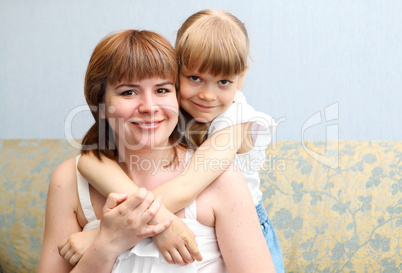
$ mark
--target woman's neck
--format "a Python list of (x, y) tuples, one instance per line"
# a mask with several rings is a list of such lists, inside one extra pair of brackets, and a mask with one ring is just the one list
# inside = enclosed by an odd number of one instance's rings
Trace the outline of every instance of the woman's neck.
[(134, 181), (137, 186), (147, 188), (148, 190), (152, 190), (167, 181), (178, 175), (180, 172), (183, 161), (182, 159), (184, 154), (182, 149), (178, 148), (179, 154), (179, 158), (178, 162), (172, 162), (174, 159), (174, 152), (173, 148), (159, 149), (154, 148), (150, 149), (144, 149), (132, 151), (132, 150), (125, 149), (123, 153), (119, 152), (120, 157), (120, 164), (122, 168), (130, 178)]

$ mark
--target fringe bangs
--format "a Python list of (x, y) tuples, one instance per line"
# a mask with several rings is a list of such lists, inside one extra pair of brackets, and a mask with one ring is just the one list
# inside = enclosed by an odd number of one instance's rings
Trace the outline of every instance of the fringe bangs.
[(108, 81), (113, 84), (120, 82), (123, 80), (132, 81), (158, 77), (171, 80), (176, 84), (178, 71), (178, 61), (175, 53), (170, 46), (169, 42), (157, 34), (146, 31), (142, 31), (140, 32), (133, 32), (115, 41), (116, 45), (116, 49), (113, 55), (111, 55), (108, 61), (109, 65), (109, 76)]

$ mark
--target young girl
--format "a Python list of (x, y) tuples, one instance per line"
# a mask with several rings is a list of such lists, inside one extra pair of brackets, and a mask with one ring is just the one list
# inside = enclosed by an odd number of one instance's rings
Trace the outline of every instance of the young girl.
[[(259, 216), (260, 223), (274, 263), (276, 272), (284, 272), (284, 268), (281, 251), (275, 232), (262, 204), (259, 178), (258, 173), (265, 158), (265, 150), (270, 141), (275, 125), (272, 118), (253, 109), (240, 91), (248, 65), (249, 43), (247, 32), (243, 23), (230, 13), (219, 10), (203, 10), (189, 17), (178, 31), (175, 47), (180, 62), (179, 83), (179, 100), (185, 122), (179, 122), (179, 126), (186, 136), (186, 140), (197, 149), (184, 172), (175, 178), (157, 188), (154, 193), (163, 195), (163, 204), (172, 212), (176, 212), (191, 203), (213, 181), (227, 169), (233, 160), (246, 180)], [(105, 157), (100, 161), (91, 155), (81, 156), (78, 167), (83, 176), (100, 192), (105, 196), (111, 192), (134, 193), (137, 188), (130, 178), (126, 176), (117, 163)], [(188, 262), (188, 253), (174, 250), (177, 245), (169, 245), (169, 239), (163, 240), (163, 233), (154, 238), (161, 238), (158, 248), (169, 262), (182, 261), (177, 253), (181, 253), (183, 261)], [(133, 162), (132, 167), (137, 168), (141, 166), (140, 162)], [(173, 249), (174, 257), (168, 254)]]

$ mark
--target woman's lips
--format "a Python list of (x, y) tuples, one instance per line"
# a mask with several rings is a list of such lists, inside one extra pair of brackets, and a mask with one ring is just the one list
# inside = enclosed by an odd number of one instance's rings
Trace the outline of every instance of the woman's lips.
[(130, 122), (143, 130), (152, 130), (158, 128), (163, 121), (164, 120), (160, 120), (160, 121), (149, 122), (145, 121), (137, 122)]

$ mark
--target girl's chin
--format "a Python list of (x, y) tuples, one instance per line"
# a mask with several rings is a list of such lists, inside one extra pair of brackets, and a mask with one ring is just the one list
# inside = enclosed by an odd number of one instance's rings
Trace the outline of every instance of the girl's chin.
[(206, 117), (202, 117), (194, 118), (197, 122), (202, 123), (207, 123), (211, 122), (214, 118), (215, 117), (204, 116)]

